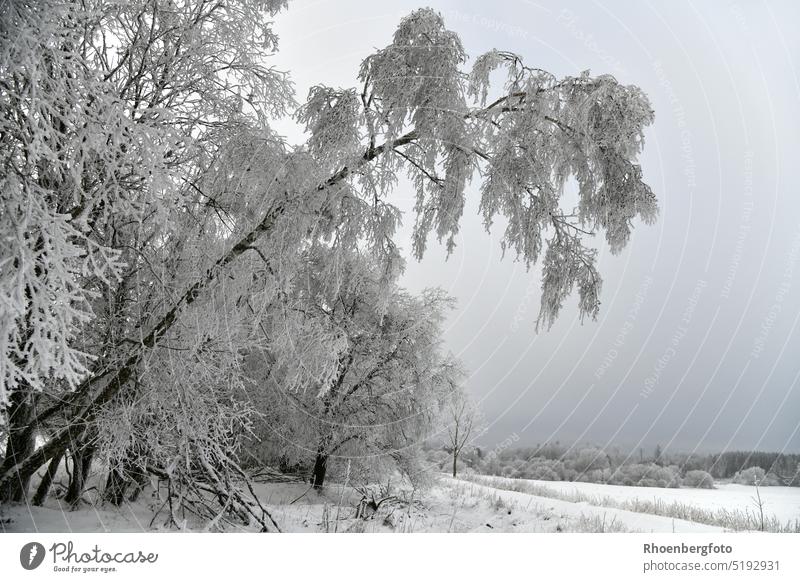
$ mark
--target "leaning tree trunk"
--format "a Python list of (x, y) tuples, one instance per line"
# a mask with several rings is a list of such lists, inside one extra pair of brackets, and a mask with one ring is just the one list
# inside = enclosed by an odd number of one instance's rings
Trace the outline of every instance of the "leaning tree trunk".
[(327, 467), (328, 456), (324, 451), (324, 449), (321, 445), (318, 449), (311, 478), (311, 483), (314, 489), (321, 490), (324, 484)]
[[(0, 471), (0, 475), (10, 471), (21, 461), (33, 453), (35, 449), (35, 425), (34, 421), (36, 404), (39, 395), (25, 386), (13, 392), (10, 398), (10, 405), (8, 409), (8, 434), (4, 459)], [(0, 503), (22, 502), (27, 499), (32, 473), (16, 473), (0, 487)]]
[(41, 480), (34, 496), (31, 503), (36, 506), (41, 506), (47, 498), (59, 465), (64, 456), (62, 453), (54, 457), (50, 462), (44, 475)]

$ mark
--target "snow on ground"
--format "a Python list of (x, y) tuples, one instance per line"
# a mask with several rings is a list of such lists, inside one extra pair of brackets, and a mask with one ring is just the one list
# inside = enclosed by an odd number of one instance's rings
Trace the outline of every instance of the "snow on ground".
[[(488, 493), (499, 496), (506, 502), (516, 503), (520, 507), (532, 508), (540, 512), (547, 512), (561, 519), (583, 521), (590, 520), (594, 523), (598, 523), (621, 525), (626, 531), (649, 532), (673, 532), (677, 533), (722, 532), (723, 528), (655, 515), (639, 513), (624, 510), (593, 505), (583, 502), (576, 503), (557, 499), (536, 496), (519, 492), (502, 490), (469, 482), (467, 485)], [(455, 482), (449, 477), (446, 481)]]
[[(599, 500), (607, 496), (620, 501), (632, 500), (652, 500), (657, 499), (669, 503), (677, 502), (700, 507), (709, 510), (752, 511), (756, 509), (754, 500), (756, 494), (755, 487), (729, 483), (717, 484), (717, 489), (636, 487), (577, 482), (526, 480), (521, 480), (567, 494), (578, 493), (595, 497)], [(764, 504), (764, 514), (774, 515), (781, 521), (793, 521), (800, 518), (800, 488), (790, 487), (769, 486), (759, 488), (759, 493)]]
[(119, 508), (100, 507), (96, 508), (87, 504), (75, 511), (60, 506), (57, 500), (51, 500), (43, 507), (16, 505), (0, 508), (0, 532), (82, 533), (89, 532), (101, 532), (132, 533), (159, 530), (158, 523), (151, 524), (153, 513), (146, 504), (141, 503), (124, 505)]
[[(305, 484), (278, 484), (259, 485), (257, 489), (263, 503), (285, 532), (493, 532), (554, 532), (599, 527), (590, 523), (578, 523), (579, 511), (560, 512), (554, 505), (569, 505), (474, 485), (453, 481), (433, 487), (420, 502), (410, 507), (391, 507), (366, 520), (354, 519), (353, 515), (358, 496), (349, 488), (344, 491), (335, 484), (330, 485), (325, 493), (309, 492), (294, 504), (289, 503), (309, 489)], [(147, 503), (141, 501), (118, 509), (108, 506), (96, 508), (87, 505), (76, 511), (64, 511), (55, 503), (49, 503), (47, 507), (28, 507), (21, 505), (5, 508), (2, 517), (8, 521), (0, 529), (11, 532), (80, 532), (113, 531), (133, 532), (158, 530), (163, 528), (163, 517), (150, 525), (152, 514)], [(202, 529), (202, 525), (189, 523), (189, 529)], [(608, 528), (614, 525), (609, 517)]]
[[(653, 532), (717, 532), (723, 528), (659, 516), (508, 491), (446, 477), (442, 477), (432, 488), (408, 504), (386, 504), (370, 520), (354, 519), (354, 509), (360, 497), (354, 490), (331, 483), (322, 494), (310, 490), (306, 483), (269, 483), (256, 485), (257, 495), (285, 532), (569, 532), (630, 531)], [(49, 532), (114, 532), (166, 531), (163, 517), (156, 518), (151, 524), (153, 509), (159, 502), (151, 495), (143, 494), (136, 503), (117, 508), (107, 505), (96, 508), (87, 504), (75, 512), (62, 510), (57, 500), (49, 500), (46, 507), (11, 506), (0, 509), (0, 531)], [(546, 482), (545, 485), (568, 491), (573, 487), (587, 494), (610, 495), (620, 498), (633, 495), (676, 494), (700, 494), (698, 502), (711, 503), (713, 493), (731, 495), (730, 504), (747, 494), (736, 486), (728, 486), (712, 491), (648, 489), (587, 484)], [(800, 492), (796, 490), (793, 496), (781, 491), (766, 492), (767, 499), (777, 505), (779, 499), (787, 498), (785, 503), (788, 508)], [(202, 530), (203, 524), (186, 522), (187, 529)]]

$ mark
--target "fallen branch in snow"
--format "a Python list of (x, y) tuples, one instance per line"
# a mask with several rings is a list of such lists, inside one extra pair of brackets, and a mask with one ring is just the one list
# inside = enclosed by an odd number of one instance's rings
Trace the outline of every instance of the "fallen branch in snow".
[[(254, 491), (250, 478), (232, 459), (227, 458), (222, 462), (208, 458), (207, 452), (199, 451), (197, 455), (198, 466), (190, 473), (179, 472), (173, 473), (152, 463), (147, 464), (147, 472), (154, 476), (159, 480), (167, 483), (167, 497), (157, 511), (154, 518), (169, 506), (169, 518), (167, 523), (180, 529), (179, 521), (175, 515), (176, 507), (193, 515), (207, 522), (207, 528), (218, 527), (218, 524), (227, 524), (232, 526), (253, 525), (259, 526), (261, 532), (280, 532), (281, 528), (269, 512), (261, 503)], [(178, 503), (174, 507), (172, 502), (177, 499)]]
[(355, 489), (361, 494), (361, 498), (356, 507), (355, 519), (367, 519), (373, 517), (384, 503), (399, 503), (400, 501), (395, 495), (388, 495), (376, 500), (375, 494), (364, 487)]

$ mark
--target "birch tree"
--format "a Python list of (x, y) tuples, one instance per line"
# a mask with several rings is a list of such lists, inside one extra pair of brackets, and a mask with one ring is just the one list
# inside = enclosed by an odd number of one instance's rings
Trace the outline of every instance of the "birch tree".
[[(340, 254), (320, 247), (309, 254), (306, 271), (295, 304), (303, 328), (325, 330), (322, 335), (291, 333), (292, 337), (316, 338), (319, 342), (294, 343), (289, 350), (271, 351), (256, 367), (254, 391), (263, 391), (258, 407), (265, 410), (259, 437), (276, 445), (271, 449), (292, 462), (306, 463), (310, 468), (309, 480), (317, 490), (323, 488), (331, 461), (342, 457), (351, 461), (351, 476), (373, 481), (380, 480), (384, 472), (398, 470), (415, 479), (412, 453), (434, 430), (455, 377), (461, 375), (461, 364), (443, 349), (442, 327), (446, 313), (452, 306), (452, 299), (438, 289), (428, 289), (415, 296), (397, 287), (396, 277), (386, 285), (382, 268), (371, 259), (355, 254)], [(337, 346), (335, 357), (324, 359), (334, 362), (328, 384), (318, 382), (294, 387), (298, 369), (314, 363), (323, 344)], [(274, 338), (286, 324), (282, 316), (271, 320), (268, 335)], [(333, 264), (338, 277), (325, 276)]]
[(477, 436), (479, 419), (477, 410), (469, 397), (460, 386), (454, 386), (445, 409), (445, 421), (447, 425), (447, 445), (452, 454), (452, 476), (456, 478), (458, 459), (465, 447)]
[[(10, 436), (0, 478), (5, 498), (22, 499), (32, 472), (61, 455), (126, 388), (136, 391), (150, 371), (146, 365), (193, 314), (208, 313), (224, 285), (231, 285), (234, 313), (265, 313), (295, 283), (304, 250), (317, 243), (338, 252), (363, 251), (377, 263), (387, 286), (402, 265), (394, 234), (400, 217), (390, 195), (405, 176), (416, 190), (413, 254), (421, 259), (432, 235), (452, 251), (467, 193), (476, 188), (487, 229), (499, 215), (507, 221), (502, 246), (529, 265), (542, 261), (542, 297), (538, 326), (550, 326), (575, 288), (581, 317), (598, 315), (601, 280), (590, 236), (600, 233), (615, 254), (627, 244), (636, 218), (650, 223), (657, 215), (657, 203), (636, 162), (653, 114), (646, 96), (635, 86), (623, 86), (612, 77), (583, 74), (561, 79), (526, 64), (520, 56), (495, 49), (476, 58), (471, 67), (458, 37), (432, 9), (417, 10), (401, 21), (389, 45), (364, 59), (355, 88), (314, 87), (296, 115), (309, 135), (307, 143), (291, 149), (269, 130), (269, 120), (293, 107), (287, 78), (265, 65), (277, 42), (269, 22), (281, 1), (143, 0), (130, 3), (4, 3), (0, 43), (3, 183), (2, 237), (0, 392)], [(335, 384), (337, 363), (350, 344), (343, 339), (296, 374), (297, 385), (315, 382), (321, 399)], [(306, 341), (325, 328), (297, 326), (269, 341), (272, 347)], [(46, 444), (33, 451), (32, 436), (46, 420), (62, 419), (46, 431)], [(561, 208), (569, 181), (577, 183), (579, 202), (576, 208)], [(41, 411), (33, 401), (48, 390), (58, 398)], [(242, 358), (248, 349), (235, 348), (231, 358)], [(505, 72), (502, 87), (489, 81)], [(336, 276), (330, 264), (320, 276)]]
[[(143, 338), (141, 295), (151, 295), (157, 280), (162, 304), (172, 292), (182, 293), (191, 280), (174, 281), (178, 289), (166, 289), (154, 268), (161, 252), (182, 237), (187, 214), (198, 215), (208, 204), (190, 184), (226, 135), (242, 124), (257, 127), (291, 100), (284, 76), (272, 71), (261, 62), (276, 44), (267, 17), (282, 4), (189, 2), (45, 2), (9, 2), (0, 7), (0, 45), (3, 183), (2, 237), (4, 266), (0, 279), (3, 306), (0, 369), (0, 401), (6, 409), (9, 434), (3, 468), (2, 498), (20, 500), (25, 494), (28, 476), (12, 468), (33, 451), (33, 432), (57, 410), (71, 418), (91, 397), (96, 381), (119, 369)], [(72, 420), (51, 451), (57, 453), (81, 434)], [(37, 401), (44, 391), (65, 402), (57, 409), (38, 410)]]

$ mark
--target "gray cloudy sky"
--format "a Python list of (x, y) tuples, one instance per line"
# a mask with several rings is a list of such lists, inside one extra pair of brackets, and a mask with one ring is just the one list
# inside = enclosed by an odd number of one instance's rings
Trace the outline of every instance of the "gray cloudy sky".
[[(473, 58), (492, 48), (517, 52), (530, 64), (563, 75), (611, 73), (621, 82), (640, 85), (648, 95), (656, 112), (641, 161), (645, 177), (660, 199), (661, 215), (655, 226), (638, 225), (627, 249), (616, 257), (602, 250), (601, 271), (606, 279), (598, 322), (579, 322), (574, 300), (549, 332), (534, 333), (539, 300), (539, 273), (500, 255), (501, 223), (487, 235), (477, 214), (477, 185), (469, 196), (458, 247), (449, 260), (434, 243), (422, 263), (410, 262), (404, 282), (411, 289), (440, 285), (460, 300), (447, 328), (447, 344), (470, 368), (469, 389), (480, 404), (488, 429), (480, 441), (490, 447), (511, 436), (522, 446), (552, 439), (652, 449), (657, 443), (672, 450), (762, 449), (800, 451), (800, 204), (797, 165), (800, 161), (800, 36), (800, 3), (793, 1), (598, 2), (420, 2), (294, 1), (276, 21), (282, 48), (276, 64), (291, 71), (300, 99), (314, 83), (345, 87), (355, 85), (359, 62), (376, 48), (386, 46), (401, 16), (424, 4), (439, 10)], [(393, 200), (410, 210), (412, 191), (403, 185)], [(410, 228), (405, 228), (400, 240), (408, 249)], [(280, 128), (294, 138), (298, 135), (288, 125)]]

